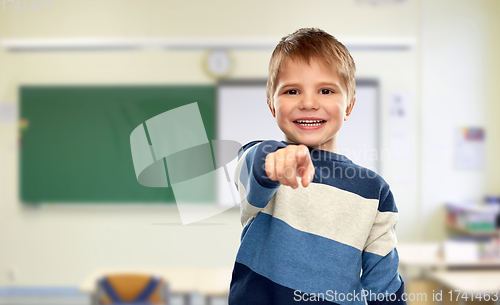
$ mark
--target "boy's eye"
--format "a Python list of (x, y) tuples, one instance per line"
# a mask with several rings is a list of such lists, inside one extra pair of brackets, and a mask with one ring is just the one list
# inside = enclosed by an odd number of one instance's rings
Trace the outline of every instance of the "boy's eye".
[(297, 94), (297, 90), (296, 90), (293, 89), (288, 91), (285, 93), (293, 95)]
[(328, 89), (322, 89), (321, 92), (323, 94), (329, 94), (334, 92)]

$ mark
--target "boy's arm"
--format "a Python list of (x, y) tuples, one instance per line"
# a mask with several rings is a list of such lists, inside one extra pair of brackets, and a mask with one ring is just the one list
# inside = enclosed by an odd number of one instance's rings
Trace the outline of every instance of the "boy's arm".
[(403, 301), (404, 283), (398, 272), (399, 260), (398, 254), (396, 248), (397, 239), (395, 233), (395, 228), (398, 218), (397, 210), (392, 193), (386, 183), (382, 189), (377, 215), (364, 248), (362, 258), (362, 264), (363, 272), (361, 278), (361, 283), (365, 292), (368, 305), (399, 304), (406, 305), (406, 301)]
[(241, 208), (241, 220), (243, 227), (261, 210), (268, 204), (280, 185), (279, 181), (273, 181), (269, 179), (265, 171), (265, 161), (268, 154), (287, 146), (281, 142), (272, 140), (267, 140), (255, 145), (251, 143), (243, 147), (238, 154), (238, 164), (235, 173), (235, 180), (236, 186), (239, 192), (239, 196)]

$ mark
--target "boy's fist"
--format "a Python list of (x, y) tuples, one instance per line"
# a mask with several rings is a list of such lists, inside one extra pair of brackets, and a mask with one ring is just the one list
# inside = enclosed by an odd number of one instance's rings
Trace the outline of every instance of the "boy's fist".
[(307, 187), (313, 178), (315, 169), (312, 162), (307, 146), (302, 144), (298, 145), (289, 145), (274, 152), (267, 155), (265, 162), (265, 170), (268, 177), (274, 181), (278, 181), (283, 185), (291, 186), (295, 190), (298, 186), (298, 182), (296, 177), (302, 177), (302, 186)]

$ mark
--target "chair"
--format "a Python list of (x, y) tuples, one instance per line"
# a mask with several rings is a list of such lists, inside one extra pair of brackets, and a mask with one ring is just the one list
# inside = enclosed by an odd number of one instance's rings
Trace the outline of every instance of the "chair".
[(95, 294), (92, 303), (96, 305), (132, 304), (135, 305), (166, 305), (170, 304), (169, 287), (167, 282), (163, 278), (145, 274), (113, 274), (105, 276), (98, 280)]

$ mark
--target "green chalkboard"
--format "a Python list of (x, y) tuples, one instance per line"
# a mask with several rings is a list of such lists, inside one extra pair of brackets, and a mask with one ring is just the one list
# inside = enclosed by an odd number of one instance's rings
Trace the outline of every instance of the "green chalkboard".
[[(164, 85), (118, 86), (20, 86), (20, 154), (19, 158), (20, 176), (20, 198), (23, 203), (32, 204), (49, 202), (68, 203), (174, 203), (175, 199), (171, 188), (144, 187), (138, 183), (133, 164), (130, 145), (130, 133), (138, 126), (154, 116), (183, 105), (197, 102), (209, 141), (216, 138), (216, 86), (202, 85), (184, 85), (168, 86)], [(206, 198), (207, 202), (214, 201), (215, 191), (211, 198)]]

